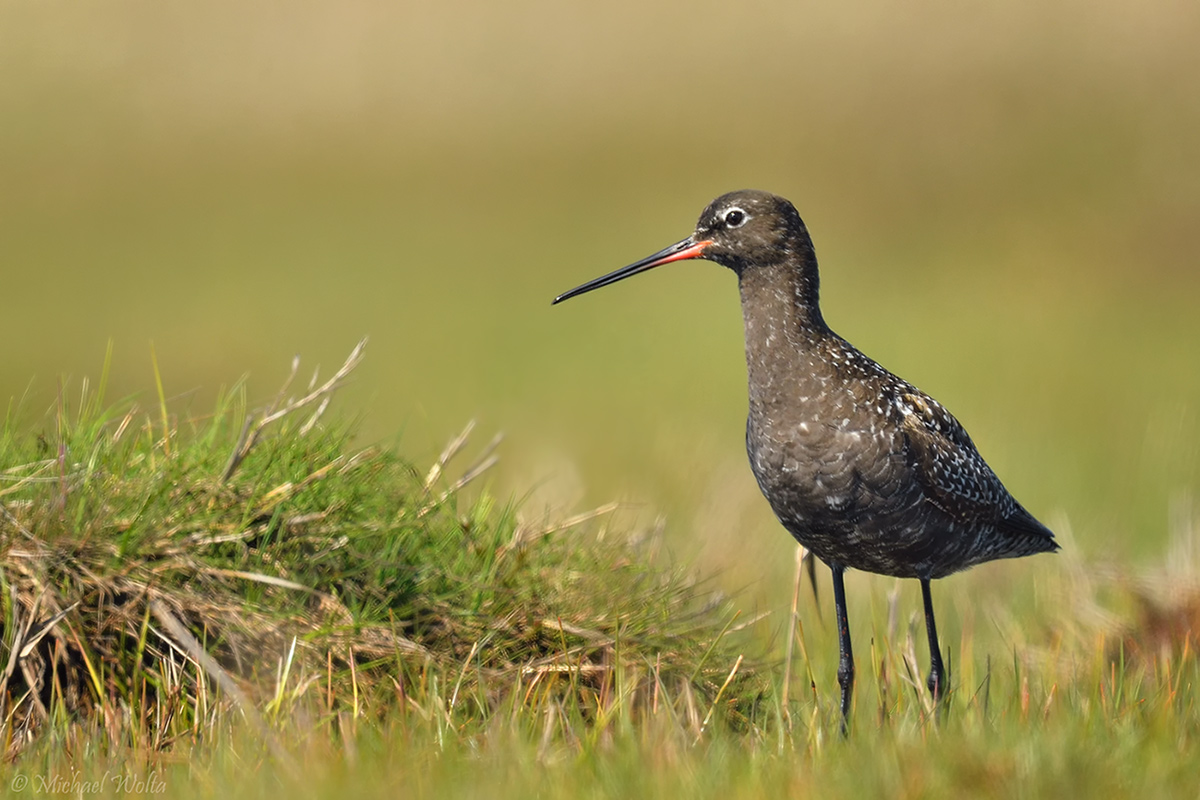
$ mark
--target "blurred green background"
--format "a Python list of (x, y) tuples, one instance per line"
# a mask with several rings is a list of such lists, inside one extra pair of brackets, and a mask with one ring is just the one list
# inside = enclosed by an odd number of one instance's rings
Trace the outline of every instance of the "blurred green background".
[[(151, 341), (175, 406), (203, 415), (218, 389), (249, 370), (252, 402), (270, 398), (294, 353), (331, 371), (361, 335), (372, 336), (367, 360), (338, 407), (362, 415), (364, 440), (392, 442), (423, 464), (471, 417), (479, 420), (480, 441), (505, 431), (497, 489), (529, 496), (527, 513), (627, 499), (639, 525), (665, 513), (675, 551), (725, 570), (731, 585), (774, 590), (791, 570), (791, 545), (758, 495), (742, 453), (745, 395), (740, 314), (733, 275), (709, 263), (690, 261), (551, 309), (555, 294), (683, 238), (711, 197), (734, 188), (763, 188), (792, 198), (810, 227), (821, 259), (826, 319), (851, 342), (949, 405), (1013, 492), (1087, 557), (1161, 562), (1174, 518), (1196, 519), (1190, 503), (1200, 485), (1200, 242), (1200, 6), (1191, 2), (824, 3), (519, 2), (157, 3), (148, 2), (0, 4), (0, 297), (3, 301), (0, 397), (21, 399), (32, 419), (54, 404), (58, 376), (97, 375), (110, 338), (116, 352), (109, 399), (133, 393), (152, 405)], [(976, 571), (990, 585), (1010, 574), (1007, 565)]]

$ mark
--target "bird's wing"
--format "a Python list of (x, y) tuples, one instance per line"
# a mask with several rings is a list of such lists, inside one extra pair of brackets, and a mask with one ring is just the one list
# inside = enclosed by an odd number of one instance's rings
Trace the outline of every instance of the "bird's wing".
[(915, 391), (898, 395), (896, 405), (902, 416), (902, 426), (916, 477), (924, 488), (928, 500), (954, 518), (963, 521), (999, 521), (1013, 515), (1018, 506), (981, 456), (964, 428), (946, 409), (930, 397)]

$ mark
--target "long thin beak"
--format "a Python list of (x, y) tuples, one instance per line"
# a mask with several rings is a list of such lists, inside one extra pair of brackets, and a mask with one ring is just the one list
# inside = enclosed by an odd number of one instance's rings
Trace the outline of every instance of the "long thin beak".
[(712, 240), (695, 241), (691, 236), (683, 240), (632, 264), (581, 285), (556, 297), (552, 304), (556, 304), (573, 297), (619, 281), (634, 275), (671, 262), (702, 257), (706, 248), (712, 244)]

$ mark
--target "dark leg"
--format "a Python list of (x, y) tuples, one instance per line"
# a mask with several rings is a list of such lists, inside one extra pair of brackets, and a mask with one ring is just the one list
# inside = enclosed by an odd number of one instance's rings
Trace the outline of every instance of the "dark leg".
[(929, 579), (922, 579), (921, 583), (926, 623), (929, 642), (931, 669), (927, 682), (928, 687), (935, 700), (940, 702), (943, 697), (947, 687), (945, 670), (941, 657), (932, 603)]
[(842, 730), (845, 735), (848, 731), (850, 706), (855, 674), (851, 642), (849, 631), (843, 579), (844, 568), (839, 564), (831, 562), (834, 598), (837, 618), (840, 650), (840, 660), (837, 674), (841, 692)]

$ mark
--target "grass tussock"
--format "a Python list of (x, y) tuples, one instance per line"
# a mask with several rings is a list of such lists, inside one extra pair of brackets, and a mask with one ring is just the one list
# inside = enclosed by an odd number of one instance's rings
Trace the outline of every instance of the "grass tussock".
[(362, 356), (362, 344), (330, 379), (294, 391), (298, 362), (284, 387), (265, 409), (249, 411), (241, 383), (222, 395), (213, 412), (200, 416), (174, 410), (159, 385), (159, 402), (147, 410), (134, 403), (104, 406), (103, 389), (84, 386), (73, 405), (61, 389), (55, 410), (38, 426), (22, 426), (11, 416), (0, 438), (0, 533), (2, 540), (4, 671), (0, 687), (10, 759), (47, 731), (98, 724), (113, 744), (156, 750), (211, 735), (235, 704), (262, 732), (298, 711), (327, 722), (417, 713), (463, 733), (486, 724), (500, 707), (538, 709), (550, 730), (579, 720), (601, 728), (612, 707), (675, 705), (698, 729), (723, 694), (722, 723), (743, 720), (758, 690), (754, 668), (734, 652), (735, 616), (728, 602), (654, 559), (655, 532), (632, 539), (597, 526), (612, 506), (566, 519), (528, 519), (484, 490), (462, 491), (496, 462), (496, 439), (468, 462), (470, 427), (452, 441), (430, 469), (419, 469), (384, 448), (355, 448), (346, 425), (324, 422), (329, 400)]

